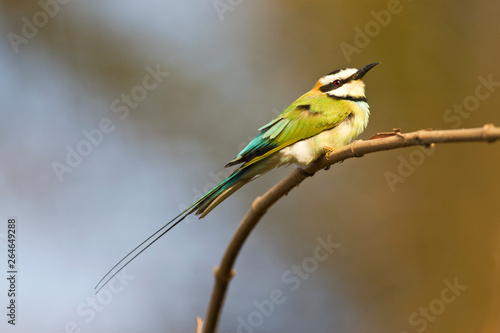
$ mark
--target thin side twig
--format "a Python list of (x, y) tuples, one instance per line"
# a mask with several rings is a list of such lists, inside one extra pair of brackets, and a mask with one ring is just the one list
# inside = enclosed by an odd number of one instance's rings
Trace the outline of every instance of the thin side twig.
[(199, 317), (196, 317), (196, 321), (197, 325), (196, 329), (196, 333), (202, 333), (203, 327), (203, 319)]
[(500, 128), (487, 124), (480, 128), (449, 130), (420, 130), (415, 132), (403, 133), (399, 130), (381, 133), (369, 141), (358, 140), (344, 147), (337, 149), (327, 156), (320, 159), (304, 170), (296, 169), (269, 190), (262, 196), (256, 198), (251, 207), (239, 225), (224, 254), (219, 267), (214, 269), (215, 282), (206, 316), (203, 333), (210, 333), (215, 332), (229, 283), (235, 273), (233, 269), (237, 256), (249, 234), (262, 217), (273, 204), (308, 177), (325, 168), (350, 158), (363, 156), (370, 153), (419, 145), (430, 146), (439, 143), (470, 142), (478, 142), (482, 141), (493, 142), (500, 139)]

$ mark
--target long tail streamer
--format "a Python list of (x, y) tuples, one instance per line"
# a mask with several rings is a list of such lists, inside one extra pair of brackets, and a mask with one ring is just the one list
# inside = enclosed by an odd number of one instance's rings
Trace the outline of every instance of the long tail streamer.
[(224, 192), (233, 186), (235, 186), (235, 190), (239, 188), (238, 183), (241, 179), (249, 170), (249, 168), (242, 168), (235, 170), (229, 177), (223, 181), (170, 221), (160, 228), (150, 236), (138, 245), (126, 255), (109, 270), (96, 285), (94, 289), (96, 294), (122, 270), (137, 257), (173, 228), (187, 217), (187, 216), (196, 211), (196, 214), (202, 214), (205, 209)]

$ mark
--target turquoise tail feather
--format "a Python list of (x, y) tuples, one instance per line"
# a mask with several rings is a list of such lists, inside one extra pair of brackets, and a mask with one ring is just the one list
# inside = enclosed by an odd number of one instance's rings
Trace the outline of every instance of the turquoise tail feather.
[(246, 168), (240, 168), (234, 171), (231, 175), (194, 203), (191, 207), (192, 207), (187, 213), (188, 215), (195, 211), (195, 214), (200, 216), (200, 219), (204, 217), (212, 210), (229, 196), (251, 180), (257, 175), (253, 171), (254, 168), (251, 166)]

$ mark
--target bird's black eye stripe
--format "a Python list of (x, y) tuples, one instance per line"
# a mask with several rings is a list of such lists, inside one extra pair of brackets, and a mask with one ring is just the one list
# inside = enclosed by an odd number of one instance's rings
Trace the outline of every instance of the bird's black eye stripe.
[(340, 87), (347, 82), (344, 80), (337, 79), (327, 84), (320, 87), (320, 91), (325, 92), (331, 91)]

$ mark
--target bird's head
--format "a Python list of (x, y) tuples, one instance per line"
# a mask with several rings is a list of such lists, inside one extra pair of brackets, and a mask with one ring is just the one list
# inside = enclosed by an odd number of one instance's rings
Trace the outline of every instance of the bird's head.
[(366, 101), (364, 85), (362, 78), (370, 69), (379, 64), (379, 61), (365, 66), (359, 69), (353, 68), (346, 68), (337, 70), (332, 72), (327, 75), (320, 78), (313, 89), (326, 94), (330, 97), (355, 101)]

